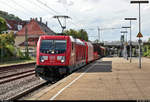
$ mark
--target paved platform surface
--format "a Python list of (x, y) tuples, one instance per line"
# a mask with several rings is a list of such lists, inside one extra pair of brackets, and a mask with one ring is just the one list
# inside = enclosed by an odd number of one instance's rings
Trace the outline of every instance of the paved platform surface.
[(138, 69), (138, 58), (133, 58), (132, 63), (131, 63), (127, 60), (123, 58), (114, 57), (110, 58), (104, 58), (95, 62), (80, 70), (74, 73), (55, 84), (28, 98), (27, 100), (131, 100), (150, 99), (150, 59), (146, 58), (142, 58), (142, 69)]

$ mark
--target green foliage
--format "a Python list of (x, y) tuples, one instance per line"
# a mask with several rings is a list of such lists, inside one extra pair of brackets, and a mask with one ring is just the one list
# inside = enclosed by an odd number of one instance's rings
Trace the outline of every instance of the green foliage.
[(8, 60), (10, 60), (16, 58), (24, 58), (24, 57), (20, 50), (16, 48), (14, 44), (15, 44), (15, 37), (13, 33), (12, 32), (8, 34), (1, 34), (0, 37), (0, 56), (3, 61)]
[(78, 38), (83, 40), (88, 41), (88, 35), (86, 31), (82, 29), (78, 31), (71, 29), (70, 30), (66, 30), (65, 33), (67, 35), (75, 37), (73, 38)]
[(68, 30), (66, 30), (65, 33), (67, 35), (69, 35), (75, 38), (77, 38), (78, 34), (78, 32), (72, 29)]
[(82, 37), (80, 38), (86, 41), (88, 41), (88, 35), (86, 31), (82, 29), (78, 31), (79, 35), (79, 37)]
[(19, 48), (17, 50), (16, 56), (21, 59), (25, 59), (25, 55), (21, 52)]
[(14, 20), (19, 21), (22, 20), (18, 17), (12, 14), (8, 14), (8, 12), (0, 11), (0, 16), (4, 18), (10, 20)]
[(150, 42), (150, 38), (149, 37), (148, 42)]
[(149, 45), (145, 45), (143, 48), (143, 56), (147, 57), (150, 56), (150, 46)]
[[(148, 57), (150, 57), (150, 45), (144, 45), (143, 48), (143, 56)], [(149, 37), (148, 42), (150, 42), (150, 38)]]
[(15, 41), (15, 37), (13, 32), (12, 32), (8, 34), (1, 34), (0, 37), (0, 44), (3, 48), (4, 47), (7, 45), (14, 45)]
[(3, 31), (7, 30), (7, 27), (6, 22), (4, 18), (0, 17), (0, 33)]

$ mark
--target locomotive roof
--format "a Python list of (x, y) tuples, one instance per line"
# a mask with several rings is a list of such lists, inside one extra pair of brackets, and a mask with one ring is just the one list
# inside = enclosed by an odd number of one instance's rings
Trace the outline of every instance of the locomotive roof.
[(89, 42), (87, 42), (87, 45), (92, 47), (93, 45)]
[(71, 41), (71, 42), (75, 42), (75, 39), (71, 36), (69, 36)]
[(69, 36), (64, 36), (52, 35), (44, 35), (40, 36), (41, 38), (50, 39), (65, 39)]
[(85, 45), (84, 42), (79, 39), (76, 39), (76, 43), (81, 45)]
[(71, 41), (72, 42), (76, 42), (76, 43), (81, 45), (85, 45), (84, 42), (79, 39), (76, 39), (71, 36), (69, 36)]
[(71, 36), (61, 36), (49, 35), (44, 35), (39, 37), (44, 38), (65, 38), (69, 37), (72, 43), (73, 42), (74, 42), (81, 45), (85, 45), (84, 42), (79, 39), (76, 39)]

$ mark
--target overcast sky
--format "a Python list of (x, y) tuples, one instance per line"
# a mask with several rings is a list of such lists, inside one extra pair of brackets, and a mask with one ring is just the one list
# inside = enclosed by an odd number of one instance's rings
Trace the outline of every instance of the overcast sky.
[[(53, 18), (51, 18), (55, 15), (67, 15), (72, 18), (67, 20), (67, 29), (84, 29), (88, 32), (89, 38), (89, 39), (93, 41), (98, 38), (98, 32), (97, 28), (100, 27), (100, 29), (107, 28), (120, 28), (123, 26), (129, 26), (129, 21), (125, 21), (124, 18), (129, 17), (134, 17), (138, 18), (138, 5), (136, 4), (130, 4), (130, 0), (0, 0), (0, 10), (5, 11), (6, 11), (11, 14), (13, 14), (24, 20), (28, 20), (32, 17), (33, 18), (38, 17), (36, 18), (42, 17), (44, 22), (48, 21), (48, 26), (53, 30), (56, 32), (61, 32), (61, 28), (57, 20)], [(141, 17), (142, 25), (142, 33), (144, 37), (142, 39), (146, 41), (150, 36), (150, 4), (142, 4), (141, 7), (141, 13), (142, 19)], [(120, 40), (121, 35), (120, 31), (126, 29), (114, 29), (112, 30), (101, 30), (100, 33), (101, 34), (100, 39), (102, 41), (111, 41)], [(137, 41), (136, 34), (137, 36), (138, 30), (138, 20), (136, 21), (132, 21), (132, 40)], [(128, 35), (128, 40), (129, 38), (129, 33)], [(41, 4), (44, 3), (45, 5)]]

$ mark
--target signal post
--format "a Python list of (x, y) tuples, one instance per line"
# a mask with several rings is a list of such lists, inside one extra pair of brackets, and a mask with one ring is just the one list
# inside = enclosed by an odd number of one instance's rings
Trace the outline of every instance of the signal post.
[(138, 38), (139, 36), (138, 44), (139, 42), (139, 67), (141, 70), (141, 46), (142, 40), (140, 38), (144, 36), (140, 33), (142, 32), (139, 32), (137, 36)]

